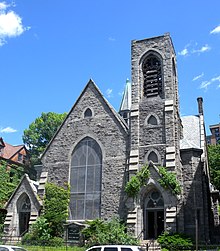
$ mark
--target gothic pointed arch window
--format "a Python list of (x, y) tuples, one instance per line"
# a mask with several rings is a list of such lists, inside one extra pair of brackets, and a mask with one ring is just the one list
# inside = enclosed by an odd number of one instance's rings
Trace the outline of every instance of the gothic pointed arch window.
[(142, 66), (143, 78), (144, 81), (143, 86), (143, 95), (146, 97), (161, 96), (162, 94), (162, 66), (160, 58), (153, 53), (150, 53), (145, 59), (143, 62)]
[(29, 196), (25, 193), (23, 193), (19, 198), (17, 201), (18, 218), (19, 220), (19, 235), (23, 235), (24, 234), (28, 231), (29, 225), (30, 216), (31, 208), (31, 204)]
[(148, 156), (147, 160), (149, 161), (147, 162), (151, 161), (156, 164), (158, 163), (158, 158), (157, 154), (153, 151), (151, 151)]
[(157, 120), (155, 116), (152, 115), (148, 118), (147, 123), (149, 125), (157, 125), (158, 124)]
[(100, 216), (101, 192), (101, 182), (102, 160), (102, 152), (100, 147), (98, 143), (93, 139), (89, 137), (86, 137), (78, 143), (73, 152), (71, 161), (70, 180), (70, 220), (89, 220), (101, 217)]
[(92, 110), (89, 108), (87, 108), (84, 113), (84, 118), (92, 117)]

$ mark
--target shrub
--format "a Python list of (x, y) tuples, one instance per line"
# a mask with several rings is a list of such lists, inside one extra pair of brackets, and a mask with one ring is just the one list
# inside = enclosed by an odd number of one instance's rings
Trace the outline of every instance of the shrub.
[(46, 245), (50, 239), (51, 237), (49, 226), (49, 224), (46, 219), (42, 216), (41, 215), (31, 227), (28, 233), (25, 234), (22, 239), (22, 244), (31, 245), (38, 245), (40, 241), (40, 243)]
[(54, 247), (59, 247), (63, 245), (64, 243), (64, 242), (63, 238), (59, 237), (54, 237), (48, 241), (48, 245)]
[(88, 246), (98, 245), (111, 244), (128, 244), (126, 245), (138, 244), (138, 240), (126, 232), (126, 228), (124, 224), (122, 224), (118, 218), (113, 218), (112, 220), (108, 221), (103, 221), (99, 219), (88, 222), (87, 221), (88, 227), (82, 230), (81, 233), (83, 234)]
[(159, 236), (157, 240), (163, 249), (172, 250), (189, 250), (192, 248), (193, 244), (192, 240), (184, 235), (183, 234), (173, 233), (175, 234), (170, 234), (166, 232), (163, 233), (163, 234)]

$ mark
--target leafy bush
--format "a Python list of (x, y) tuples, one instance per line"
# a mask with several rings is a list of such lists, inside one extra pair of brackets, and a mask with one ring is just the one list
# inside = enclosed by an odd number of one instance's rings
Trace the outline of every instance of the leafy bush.
[(44, 214), (38, 218), (36, 222), (32, 225), (28, 233), (22, 238), (22, 243), (32, 245), (37, 245), (41, 242), (41, 245), (48, 245), (59, 246), (63, 244), (63, 239), (61, 238), (63, 234), (64, 230), (63, 223), (66, 221), (68, 213), (67, 208), (68, 210), (69, 194), (69, 189), (65, 189), (61, 187), (55, 185), (47, 182), (45, 191), (44, 210)]
[(64, 242), (63, 238), (59, 237), (53, 237), (53, 238), (49, 240), (48, 245), (54, 247), (59, 247), (63, 245), (64, 243)]
[(28, 233), (25, 234), (22, 239), (22, 244), (31, 245), (39, 245), (39, 242), (45, 245), (51, 238), (50, 230), (49, 228), (49, 224), (46, 219), (42, 216), (39, 216), (35, 223), (33, 223)]
[(122, 224), (118, 218), (113, 218), (113, 219), (109, 221), (105, 221), (98, 219), (91, 221), (87, 222), (88, 226), (88, 227), (82, 230), (81, 233), (83, 234), (88, 246), (98, 245), (111, 244), (123, 244), (132, 245), (138, 244), (138, 240), (126, 232), (126, 228), (124, 224)]
[(193, 247), (193, 243), (192, 240), (184, 235), (175, 233), (174, 234), (170, 234), (166, 232), (163, 233), (163, 234), (159, 236), (157, 240), (163, 249), (172, 250), (189, 250)]

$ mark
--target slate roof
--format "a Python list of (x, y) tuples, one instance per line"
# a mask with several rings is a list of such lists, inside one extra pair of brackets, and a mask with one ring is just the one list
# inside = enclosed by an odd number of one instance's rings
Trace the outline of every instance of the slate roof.
[(195, 116), (191, 115), (193, 116), (187, 116), (181, 117), (183, 128), (183, 138), (180, 142), (180, 149), (189, 149), (194, 148), (201, 149), (200, 132), (200, 120), (199, 116)]
[(129, 80), (127, 78), (126, 83), (125, 89), (124, 91), (122, 100), (119, 111), (123, 111), (130, 110), (131, 108), (131, 84)]

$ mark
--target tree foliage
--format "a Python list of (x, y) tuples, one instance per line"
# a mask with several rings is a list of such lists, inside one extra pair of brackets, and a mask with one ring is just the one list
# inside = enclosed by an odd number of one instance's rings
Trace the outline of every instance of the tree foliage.
[(96, 245), (113, 244), (119, 244), (134, 245), (138, 244), (138, 240), (126, 232), (126, 228), (124, 224), (120, 222), (119, 218), (114, 218), (108, 221), (105, 221), (98, 219), (91, 221), (87, 221), (88, 227), (84, 229), (81, 231), (89, 247), (90, 246)]
[(211, 182), (215, 187), (216, 189), (220, 190), (220, 144), (216, 144), (218, 145), (209, 145), (208, 148), (208, 157), (210, 172)]
[(39, 160), (40, 155), (44, 150), (51, 139), (65, 118), (67, 114), (66, 113), (60, 114), (59, 114), (52, 112), (45, 113), (43, 112), (40, 117), (36, 118), (35, 121), (30, 124), (28, 129), (24, 130), (23, 136), (23, 140), (24, 144), (28, 147), (30, 155), (31, 155), (31, 160), (33, 164), (40, 164), (40, 158)]

